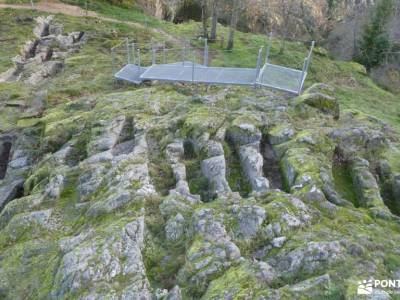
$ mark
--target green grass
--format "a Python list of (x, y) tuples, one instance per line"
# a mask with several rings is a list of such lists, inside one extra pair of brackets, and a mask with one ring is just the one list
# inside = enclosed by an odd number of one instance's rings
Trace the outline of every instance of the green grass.
[[(149, 43), (151, 39), (162, 40), (163, 35), (151, 30), (145, 30), (130, 25), (98, 21), (92, 18), (79, 18), (62, 15), (57, 15), (56, 19), (64, 24), (66, 33), (73, 30), (85, 30), (90, 38), (88, 44), (77, 54), (70, 56), (66, 61), (66, 67), (63, 74), (59, 76), (48, 85), (50, 102), (58, 103), (85, 96), (121, 89), (113, 84), (111, 67), (110, 48), (120, 42), (125, 37), (139, 41), (143, 44)], [(396, 131), (400, 131), (400, 95), (388, 92), (376, 85), (366, 73), (363, 67), (356, 63), (332, 60), (323, 49), (316, 48), (307, 81), (306, 86), (319, 82), (327, 83), (335, 87), (342, 109), (355, 109), (378, 118), (390, 124)], [(180, 38), (192, 39), (192, 46), (201, 47), (203, 42), (195, 39), (199, 33), (200, 23), (192, 21), (187, 23), (176, 25), (147, 16), (138, 8), (132, 5), (124, 3), (120, 6), (115, 6), (103, 1), (89, 2), (89, 8), (103, 15), (121, 20), (129, 21), (146, 24), (151, 28), (159, 28), (171, 35)], [(258, 48), (266, 45), (267, 39), (265, 35), (236, 32), (235, 49), (231, 52), (223, 51), (225, 46), (220, 41), (210, 45), (210, 55), (213, 65), (226, 66), (254, 67), (256, 62)], [(12, 40), (0, 48), (0, 71), (4, 71), (12, 65), (11, 59), (27, 39), (32, 38), (32, 23), (18, 24), (14, 21), (16, 16), (27, 15), (27, 11), (18, 11), (6, 9), (0, 11), (0, 17), (2, 21), (1, 35)], [(280, 41), (274, 37), (271, 50), (271, 62), (295, 68), (301, 68), (302, 62), (307, 53), (309, 45), (302, 43), (288, 42), (284, 53), (279, 55)], [(27, 92), (18, 84), (4, 86), (0, 85), (0, 94), (15, 95), (17, 99), (26, 97)], [(225, 42), (228, 32), (228, 27), (219, 25), (218, 32), (220, 38), (224, 36)], [(80, 0), (69, 0), (65, 3), (77, 4), (84, 8), (85, 1)], [(35, 16), (43, 13), (29, 11), (29, 15)], [(123, 55), (119, 55), (117, 60), (123, 65)], [(145, 53), (143, 60), (149, 60)], [(14, 123), (5, 119), (5, 123)]]

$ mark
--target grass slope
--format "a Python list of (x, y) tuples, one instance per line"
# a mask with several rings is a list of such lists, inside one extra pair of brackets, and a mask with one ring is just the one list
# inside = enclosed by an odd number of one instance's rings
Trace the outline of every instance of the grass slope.
[[(200, 27), (200, 23), (192, 22), (176, 25), (147, 16), (139, 9), (131, 6), (114, 6), (108, 3), (101, 2), (89, 2), (89, 8), (105, 16), (127, 21), (147, 24), (149, 30), (128, 25), (101, 21), (93, 18), (81, 18), (57, 15), (56, 19), (65, 24), (65, 31), (84, 30), (89, 34), (89, 42), (80, 53), (71, 56), (67, 59), (65, 72), (45, 87), (49, 90), (49, 101), (57, 103), (73, 98), (116, 90), (112, 80), (110, 48), (126, 37), (137, 40), (144, 44), (149, 43), (151, 39), (163, 41), (163, 33), (158, 34), (150, 28), (159, 28), (171, 35), (184, 39), (191, 39), (193, 46), (201, 46), (202, 42), (196, 39)], [(376, 85), (366, 73), (364, 68), (356, 63), (333, 60), (324, 49), (316, 47), (306, 86), (319, 82), (327, 83), (335, 87), (342, 108), (356, 110), (380, 119), (391, 125), (396, 131), (400, 131), (400, 95), (388, 92)], [(0, 72), (5, 71), (12, 64), (10, 59), (17, 53), (19, 48), (27, 39), (32, 38), (31, 23), (20, 24), (15, 21), (16, 16), (39, 15), (44, 13), (28, 11), (18, 11), (7, 9), (0, 11), (0, 34), (5, 41), (0, 48)], [(219, 42), (211, 45), (212, 64), (223, 66), (254, 66), (256, 61), (257, 49), (266, 44), (266, 36), (237, 32), (234, 52), (223, 51), (223, 45)], [(307, 53), (308, 45), (301, 43), (288, 42), (286, 52), (279, 54), (279, 39), (273, 39), (271, 54), (272, 63), (280, 64), (291, 67), (300, 68), (303, 60)], [(22, 84), (1, 84), (0, 89), (1, 98), (24, 98), (29, 91)], [(219, 26), (219, 37), (227, 37), (228, 27)], [(80, 0), (69, 0), (65, 2), (79, 5), (83, 7), (85, 2)], [(122, 87), (122, 89), (130, 89), (135, 87)], [(169, 46), (174, 47), (170, 42)]]

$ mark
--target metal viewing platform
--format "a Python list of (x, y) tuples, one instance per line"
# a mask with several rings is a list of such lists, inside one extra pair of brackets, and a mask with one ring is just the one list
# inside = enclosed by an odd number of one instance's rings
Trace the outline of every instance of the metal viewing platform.
[[(271, 64), (269, 60), (271, 44), (271, 41), (266, 49), (265, 60), (263, 58), (264, 49), (262, 46), (258, 52), (257, 61), (254, 68), (227, 67), (209, 66), (209, 48), (206, 39), (202, 54), (203, 56), (201, 65), (196, 62), (196, 56), (199, 52), (188, 50), (187, 45), (177, 51), (180, 53), (171, 58), (177, 60), (181, 57), (181, 61), (171, 63), (167, 63), (167, 57), (172, 53), (177, 54), (176, 50), (166, 49), (165, 45), (156, 47), (153, 43), (149, 50), (151, 61), (147, 67), (142, 66), (143, 55), (140, 49), (135, 49), (135, 44), (131, 44), (127, 40), (124, 46), (127, 58), (127, 63), (118, 71), (113, 70), (113, 74), (116, 79), (130, 82), (136, 84), (140, 84), (144, 81), (156, 81), (191, 83), (198, 83), (212, 85), (237, 85), (258, 86), (271, 88), (296, 94), (301, 94), (311, 61), (313, 48), (315, 43), (313, 41), (309, 52), (303, 63), (302, 70)], [(117, 47), (112, 48), (113, 66), (114, 68)], [(192, 54), (192, 60), (187, 60), (188, 52)], [(131, 63), (132, 55), (133, 53), (133, 63)]]

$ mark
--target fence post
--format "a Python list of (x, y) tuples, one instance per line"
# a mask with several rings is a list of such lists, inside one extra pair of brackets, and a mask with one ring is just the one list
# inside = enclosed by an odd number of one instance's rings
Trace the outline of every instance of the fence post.
[(188, 41), (184, 40), (183, 55), (183, 56), (182, 60), (184, 66), (185, 64), (185, 63), (187, 52), (187, 42)]
[(131, 52), (133, 56), (133, 64), (137, 65), (135, 64), (137, 64), (136, 58), (135, 47), (135, 43), (133, 43), (135, 42), (131, 43)]
[(315, 41), (312, 41), (309, 53), (307, 59), (307, 63), (306, 67), (305, 72), (308, 73), (309, 66), (311, 62), (312, 58), (312, 55), (315, 44)]
[(166, 64), (167, 63), (166, 56), (166, 44), (164, 40), (163, 45), (163, 63)]
[(258, 56), (256, 70), (255, 85), (257, 84), (260, 71), (261, 67), (262, 55), (263, 47), (262, 47), (259, 49)]
[(155, 49), (153, 41), (151, 43), (152, 61), (152, 65), (155, 65), (156, 61), (155, 56)]
[(137, 51), (138, 51), (138, 61), (139, 71), (141, 68), (141, 51), (139, 47)]
[(193, 51), (192, 56), (192, 83), (194, 82), (195, 72), (195, 51)]
[(204, 51), (204, 58), (203, 62), (204, 66), (208, 66), (208, 56), (209, 52), (208, 54), (209, 50), (207, 37), (205, 40)]
[(299, 96), (301, 94), (305, 77), (307, 71), (308, 65), (308, 58), (305, 58), (303, 65), (301, 78), (299, 87), (298, 92)]
[(129, 39), (130, 38), (126, 38), (126, 43), (127, 59), (127, 63), (129, 64), (131, 63), (130, 54)]
[(267, 46), (266, 56), (265, 63), (268, 64), (269, 62), (270, 51), (272, 43), (272, 32), (270, 32), (269, 37), (268, 48)]
[(115, 72), (115, 58), (114, 47), (112, 47), (111, 50), (112, 66), (112, 73), (114, 74), (112, 74), (114, 78)]

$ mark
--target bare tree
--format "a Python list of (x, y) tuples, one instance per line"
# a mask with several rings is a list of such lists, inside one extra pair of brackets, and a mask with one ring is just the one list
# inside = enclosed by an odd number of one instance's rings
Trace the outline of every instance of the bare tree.
[(230, 25), (230, 29), (228, 39), (227, 50), (232, 50), (234, 46), (234, 36), (238, 21), (240, 12), (243, 6), (244, 1), (238, 0), (232, 0), (232, 12)]
[(281, 42), (280, 53), (283, 53), (285, 49), (286, 45), (286, 41), (288, 37), (289, 29), (291, 25), (291, 19), (292, 17), (295, 4), (295, 0), (280, 0), (278, 6), (278, 11), (282, 21), (282, 37)]
[(312, 11), (312, 7), (311, 9), (308, 4), (303, 0), (300, 1), (300, 6), (298, 18), (300, 19), (304, 26), (307, 32), (314, 41), (316, 38), (316, 33), (317, 29), (322, 30), (322, 28), (317, 28), (316, 19), (315, 21), (315, 16)]
[(212, 0), (212, 21), (211, 28), (210, 39), (211, 41), (215, 41), (217, 38), (217, 29), (219, 10), (219, 0)]

